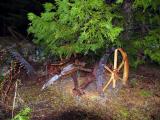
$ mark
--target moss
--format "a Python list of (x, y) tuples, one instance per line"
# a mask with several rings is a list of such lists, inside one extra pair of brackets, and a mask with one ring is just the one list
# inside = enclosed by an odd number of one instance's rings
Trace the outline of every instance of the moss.
[(114, 112), (115, 116), (114, 115), (113, 119), (118, 120), (128, 120), (129, 114), (129, 112), (126, 107), (122, 106), (117, 106), (117, 109), (115, 114)]
[(148, 97), (152, 96), (152, 92), (147, 90), (141, 90), (140, 92), (140, 96), (144, 97)]
[(127, 109), (124, 109), (120, 110), (120, 115), (124, 118), (128, 118), (129, 114), (128, 110)]

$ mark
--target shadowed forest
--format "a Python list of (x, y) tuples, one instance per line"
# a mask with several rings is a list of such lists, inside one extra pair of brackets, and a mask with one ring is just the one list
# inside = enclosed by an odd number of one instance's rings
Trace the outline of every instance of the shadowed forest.
[(160, 0), (1, 0), (0, 3), (0, 90), (0, 120), (160, 120), (160, 29)]

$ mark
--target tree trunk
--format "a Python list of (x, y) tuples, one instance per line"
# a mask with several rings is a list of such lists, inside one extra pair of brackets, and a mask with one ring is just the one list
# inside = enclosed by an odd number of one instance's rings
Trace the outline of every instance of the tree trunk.
[(133, 17), (132, 2), (131, 0), (124, 0), (123, 7), (124, 21), (125, 19), (124, 30), (124, 40), (129, 41), (131, 39), (132, 31)]

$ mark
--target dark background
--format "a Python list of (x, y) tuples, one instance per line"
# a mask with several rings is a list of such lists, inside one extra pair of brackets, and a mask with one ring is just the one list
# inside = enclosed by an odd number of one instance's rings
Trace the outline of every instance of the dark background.
[[(27, 30), (29, 22), (27, 19), (27, 13), (32, 12), (36, 14), (41, 14), (39, 13), (43, 11), (43, 4), (46, 2), (54, 2), (54, 0), (0, 0), (0, 36), (6, 36), (10, 34), (8, 31), (8, 27), (10, 27), (16, 31), (26, 36), (27, 34)], [(116, 1), (114, 0), (106, 0), (104, 1), (108, 4), (110, 4)]]
[(43, 9), (42, 4), (46, 2), (52, 2), (55, 0), (0, 0), (0, 36), (5, 36), (9, 35), (8, 28), (9, 27), (10, 27), (16, 31), (19, 32), (24, 35), (27, 35), (27, 29), (29, 21), (27, 19), (27, 13), (32, 12), (39, 14)]

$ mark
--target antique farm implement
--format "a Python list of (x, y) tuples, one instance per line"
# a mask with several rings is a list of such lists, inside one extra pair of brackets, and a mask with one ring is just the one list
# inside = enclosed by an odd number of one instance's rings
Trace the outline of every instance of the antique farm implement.
[(83, 94), (83, 92), (79, 87), (78, 83), (78, 79), (77, 72), (79, 71), (92, 72), (92, 69), (85, 68), (85, 63), (83, 62), (79, 62), (78, 60), (74, 60), (74, 63), (73, 61), (71, 62), (67, 61), (69, 60), (64, 60), (59, 63), (55, 64), (51, 64), (47, 65), (47, 67), (48, 75), (51, 76), (51, 75), (53, 76), (48, 82), (43, 85), (42, 89), (44, 89), (50, 85), (54, 83), (54, 81), (65, 78), (71, 76), (73, 80), (74, 86), (74, 87), (73, 91), (78, 93), (75, 94)]
[[(42, 89), (44, 89), (55, 82), (57, 80), (61, 79), (65, 77), (71, 76), (73, 80), (74, 85), (73, 92), (77, 94), (77, 95), (81, 95), (85, 93), (83, 91), (88, 85), (88, 84), (96, 80), (97, 85), (97, 89), (100, 94), (103, 94), (106, 88), (112, 84), (112, 87), (115, 88), (117, 82), (121, 82), (124, 86), (125, 85), (128, 79), (129, 69), (128, 58), (126, 53), (122, 48), (118, 48), (116, 49), (111, 49), (107, 51), (96, 65), (91, 69), (85, 68), (85, 63), (83, 62), (81, 62), (76, 59), (71, 62), (68, 62), (71, 60), (62, 61), (56, 64), (51, 64), (47, 65), (47, 70), (49, 77), (50, 75), (52, 76), (50, 80), (46, 83), (43, 85)], [(88, 78), (85, 82), (80, 85), (78, 83), (78, 77), (77, 72), (79, 71), (83, 71), (87, 72)]]
[[(112, 82), (112, 85), (114, 89), (116, 86), (116, 82), (117, 80), (121, 80), (123, 85), (125, 85), (128, 79), (129, 69), (128, 58), (126, 52), (121, 48), (117, 48), (119, 49), (115, 49), (114, 54), (114, 60), (113, 60), (114, 62), (112, 68), (108, 68), (110, 67), (106, 64), (104, 67), (110, 74), (110, 78), (106, 85), (103, 87), (103, 91), (108, 87), (111, 82)], [(121, 54), (122, 58), (122, 59), (119, 65), (118, 64), (118, 54)], [(119, 75), (122, 74), (122, 76)], [(123, 69), (122, 71), (120, 70)]]

